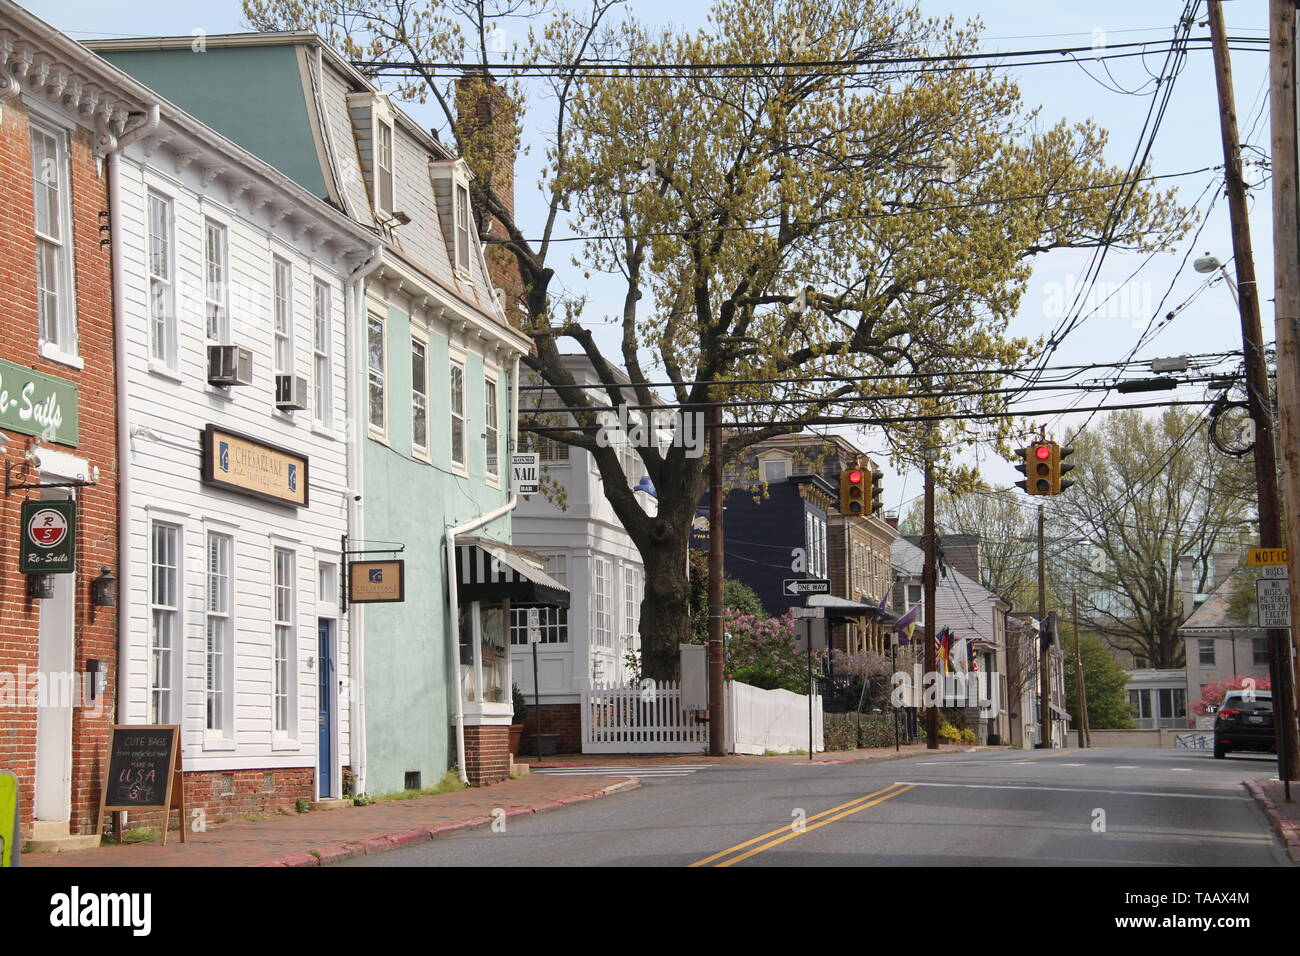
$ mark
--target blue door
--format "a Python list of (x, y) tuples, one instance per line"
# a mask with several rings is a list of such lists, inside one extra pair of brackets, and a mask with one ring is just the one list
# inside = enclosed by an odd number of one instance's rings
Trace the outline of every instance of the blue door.
[(333, 765), (333, 685), (334, 663), (332, 652), (332, 632), (334, 622), (330, 619), (318, 619), (319, 658), (318, 677), (319, 740), (318, 752), (319, 798), (324, 799), (334, 796), (332, 769)]

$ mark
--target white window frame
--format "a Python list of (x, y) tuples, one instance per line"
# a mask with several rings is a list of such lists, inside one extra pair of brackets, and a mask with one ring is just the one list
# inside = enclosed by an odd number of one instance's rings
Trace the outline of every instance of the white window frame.
[[(228, 533), (208, 529), (206, 535), (204, 561), (204, 579), (205, 630), (204, 637), (204, 689), (205, 743), (223, 742), (233, 740), (233, 664), (235, 620), (234, 615), (234, 537)], [(224, 555), (219, 555), (214, 569), (214, 545), (224, 548)], [(217, 650), (213, 646), (213, 632), (214, 624), (219, 632)], [(214, 702), (216, 714), (214, 723)]]
[(499, 427), (500, 409), (500, 391), (497, 376), (486, 372), (484, 382), (484, 467), (489, 484), (499, 485), (500, 477), (500, 431)]
[[(510, 647), (527, 647), (529, 643), (527, 628), (527, 613), (530, 607), (536, 607), (539, 611), (540, 644), (569, 644), (569, 609), (565, 607), (541, 605), (512, 604), (509, 634)], [(545, 560), (545, 572), (561, 584), (567, 584), (568, 553), (556, 553), (538, 554)]]
[[(272, 550), (271, 607), (271, 684), (272, 724), (275, 737), (281, 740), (291, 740), (297, 737), (296, 689), (297, 673), (297, 585), (296, 577), (297, 555), (292, 548), (273, 544)], [(287, 570), (282, 579), (282, 568)]]
[[(772, 483), (788, 480), (790, 473), (790, 461), (783, 457), (777, 457), (764, 459), (761, 464), (762, 472), (762, 479), (764, 483)], [(776, 475), (769, 475), (769, 467), (779, 466), (781, 472)]]
[[(427, 338), (413, 328), (411, 336), (411, 351), (412, 450), (413, 456), (428, 461), (431, 455), (429, 401), (429, 347)], [(417, 388), (416, 374), (417, 368), (417, 350), (422, 354), (418, 359), (420, 372), (423, 379), (423, 389)], [(422, 414), (424, 431), (423, 442), (419, 441), (417, 421)]]
[(453, 184), (454, 199), (453, 204), (455, 247), (455, 270), (461, 276), (468, 279), (471, 275), (470, 203), (468, 185), (456, 179)]
[[(204, 216), (202, 236), (204, 271), (204, 325), (205, 339), (208, 343), (222, 345), (230, 344), (229, 310), (229, 233), (227, 225), (209, 216)], [(214, 234), (218, 239), (215, 258), (211, 241)], [(219, 278), (214, 278), (214, 272), (219, 272)]]
[[(468, 434), (466, 410), (466, 397), (467, 385), (465, 357), (454, 353), (449, 356), (448, 403), (449, 425), (449, 457), (453, 467), (460, 473), (465, 474), (467, 469), (468, 453)], [(458, 432), (460, 437), (460, 458), (456, 458), (456, 440)], [(459, 377), (459, 390), (456, 386)]]
[[(388, 323), (385, 317), (370, 310), (367, 314), (366, 337), (367, 377), (367, 419), (369, 432), (372, 436), (386, 440), (388, 428), (387, 375), (387, 363), (388, 353), (386, 340)], [(373, 363), (372, 335), (377, 322), (379, 330), (380, 358), (381, 367), (377, 369)], [(382, 421), (378, 424), (374, 422), (375, 402), (374, 390), (378, 383), (379, 397), (378, 407)]]
[[(1213, 638), (1198, 638), (1197, 657), (1197, 666), (1216, 666), (1217, 662), (1217, 640)], [(1204, 659), (1207, 651), (1210, 659), (1207, 661)]]
[[(68, 131), (57, 124), (31, 115), (29, 122), (29, 153), (32, 165), (33, 203), (33, 229), (36, 242), (36, 288), (39, 348), (44, 357), (80, 368), (85, 365), (78, 355), (74, 270), (75, 266), (72, 236), (72, 171)], [(36, 229), (36, 192), (38, 188), (54, 189), (56, 193), (51, 216), (59, 231), (58, 236)], [(55, 150), (54, 169), (38, 170), (35, 149), (38, 135), (51, 138)], [(41, 252), (50, 249), (54, 258), (54, 277), (43, 292), (40, 277), (43, 271)], [(54, 297), (54, 315), (51, 319), (47, 314), (47, 294)], [(49, 182), (49, 172), (57, 173), (58, 183), (52, 186)]]
[(613, 594), (612, 582), (613, 578), (612, 562), (604, 558), (592, 556), (592, 573), (591, 636), (593, 645), (602, 648), (612, 649), (612, 635), (613, 615), (611, 606)]
[[(178, 328), (175, 302), (176, 298), (175, 265), (175, 216), (173, 198), (151, 187), (147, 192), (145, 218), (146, 254), (146, 270), (149, 280), (149, 314), (150, 368), (154, 371), (165, 370), (173, 372), (178, 371)], [(162, 210), (165, 221), (161, 224), (164, 235), (154, 236), (154, 203)], [(155, 271), (155, 237), (162, 243), (161, 258), (165, 275)], [(160, 302), (162, 307), (161, 326), (154, 305)]]
[(644, 570), (642, 566), (629, 564), (623, 568), (623, 634), (625, 641), (625, 652), (630, 652), (639, 646), (639, 624), (641, 604), (644, 596)]
[(329, 283), (319, 278), (313, 278), (313, 393), (312, 409), (313, 419), (321, 428), (332, 428), (333, 396), (332, 335), (333, 328), (332, 289)]
[[(176, 723), (181, 688), (178, 684), (178, 657), (183, 651), (184, 640), (183, 611), (183, 527), (173, 522), (153, 520), (149, 526), (149, 567), (150, 645), (148, 679), (149, 693), (147, 703), (149, 722), (156, 724)], [(171, 555), (159, 554), (157, 534), (161, 531), (171, 534)], [(160, 575), (170, 576), (169, 586), (160, 594)], [(167, 622), (165, 642), (160, 639), (162, 622)]]
[(272, 278), (271, 289), (273, 342), (272, 355), (275, 374), (292, 376), (295, 372), (294, 349), (294, 279), (292, 262), (276, 254), (272, 259)]
[[(378, 211), (391, 215), (395, 210), (396, 205), (394, 168), (395, 164), (395, 127), (393, 123), (377, 117), (375, 127), (375, 204)], [(387, 155), (385, 158), (385, 133), (387, 133)], [(388, 196), (385, 202), (385, 190)]]

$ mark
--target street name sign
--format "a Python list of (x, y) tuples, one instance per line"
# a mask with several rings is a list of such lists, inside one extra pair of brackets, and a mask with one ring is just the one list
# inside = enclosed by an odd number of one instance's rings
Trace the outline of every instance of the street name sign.
[(534, 494), (541, 492), (540, 479), (540, 469), (539, 452), (511, 454), (511, 485), (517, 494)]
[(1257, 548), (1248, 550), (1247, 561), (1249, 566), (1285, 565), (1288, 561), (1288, 554), (1286, 549), (1280, 548)]
[(830, 594), (830, 583), (828, 579), (820, 579), (810, 578), (808, 579), (783, 579), (783, 593), (787, 595), (822, 594)]
[(805, 608), (807, 607), (791, 607), (790, 612), (791, 616), (796, 619), (806, 618), (809, 619), (820, 619), (825, 617), (825, 608), (817, 607)]
[(1290, 628), (1291, 622), (1289, 591), (1289, 583), (1286, 579), (1270, 578), (1263, 578), (1256, 581), (1258, 620), (1259, 626), (1265, 628)]

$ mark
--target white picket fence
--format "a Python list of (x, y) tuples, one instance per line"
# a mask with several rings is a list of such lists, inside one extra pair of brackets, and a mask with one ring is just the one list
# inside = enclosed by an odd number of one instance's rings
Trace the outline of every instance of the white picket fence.
[[(708, 723), (681, 707), (681, 691), (678, 682), (662, 682), (651, 688), (595, 685), (583, 691), (581, 706), (583, 753), (704, 753), (708, 747)], [(781, 690), (764, 690), (731, 681), (727, 693), (727, 751), (736, 753), (761, 754), (767, 751), (783, 752), (808, 749), (808, 697)], [(813, 751), (824, 750), (821, 696), (813, 697)]]

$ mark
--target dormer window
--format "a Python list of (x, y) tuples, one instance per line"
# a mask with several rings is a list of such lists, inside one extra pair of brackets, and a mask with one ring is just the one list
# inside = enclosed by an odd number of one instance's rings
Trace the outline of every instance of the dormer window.
[(393, 149), (393, 128), (391, 124), (379, 120), (376, 125), (377, 131), (376, 179), (377, 201), (380, 211), (391, 214), (394, 210)]
[(764, 458), (761, 462), (761, 470), (762, 480), (768, 484), (785, 481), (789, 477), (791, 462), (789, 458), (782, 456)]
[(456, 261), (457, 268), (468, 276), (470, 270), (470, 256), (469, 195), (466, 187), (458, 183), (455, 188), (455, 227)]

